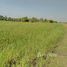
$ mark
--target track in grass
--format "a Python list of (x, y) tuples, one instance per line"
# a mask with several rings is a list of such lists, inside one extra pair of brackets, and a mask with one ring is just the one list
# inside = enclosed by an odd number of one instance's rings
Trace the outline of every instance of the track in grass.
[(55, 54), (57, 54), (57, 56), (51, 59), (51, 63), (47, 66), (50, 67), (67, 67), (67, 24), (64, 24), (65, 32), (63, 39), (59, 42), (58, 41), (58, 46), (55, 51)]

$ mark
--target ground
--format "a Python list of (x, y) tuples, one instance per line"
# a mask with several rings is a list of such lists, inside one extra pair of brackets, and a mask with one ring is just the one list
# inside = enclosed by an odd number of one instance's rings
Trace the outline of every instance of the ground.
[(53, 58), (49, 64), (48, 63), (48, 67), (67, 67), (67, 24), (64, 24), (65, 30), (65, 34), (62, 40), (62, 42), (61, 40), (58, 44), (58, 47), (56, 48), (55, 53), (57, 56)]
[(67, 51), (66, 53), (67, 49), (67, 26), (66, 24), (52, 23), (54, 24), (48, 23), (18, 23), (12, 22), (0, 21), (1, 22), (0, 25), (0, 67), (67, 67)]

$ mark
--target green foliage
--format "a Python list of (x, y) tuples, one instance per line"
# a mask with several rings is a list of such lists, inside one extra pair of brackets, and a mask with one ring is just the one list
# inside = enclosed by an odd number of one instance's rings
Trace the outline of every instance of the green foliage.
[(39, 19), (35, 18), (37, 17), (32, 17), (31, 20), (31, 22), (39, 22)]
[(0, 16), (0, 20), (10, 21), (23, 22), (41, 22), (39, 23), (43, 22), (56, 23), (57, 23), (57, 21), (49, 20), (41, 18), (40, 19), (35, 17), (30, 18), (26, 17), (18, 18), (13, 18), (5, 16), (5, 17), (1, 15)]
[(29, 22), (29, 21), (28, 17), (24, 17), (20, 19), (22, 19), (22, 22)]
[(0, 16), (0, 20), (3, 20), (4, 17), (1, 15)]
[(24, 23), (18, 22), (20, 23), (16, 22), (17, 23), (6, 21), (8, 22), (4, 21), (5, 22), (1, 21), (0, 22), (3, 22), (1, 23), (0, 24), (0, 67), (36, 67), (34, 66), (40, 67), (44, 66), (46, 63), (46, 56), (44, 59), (45, 54), (47, 54), (47, 53), (52, 51), (56, 45), (56, 43), (60, 40), (63, 35), (63, 25), (54, 23), (55, 24), (45, 23)]

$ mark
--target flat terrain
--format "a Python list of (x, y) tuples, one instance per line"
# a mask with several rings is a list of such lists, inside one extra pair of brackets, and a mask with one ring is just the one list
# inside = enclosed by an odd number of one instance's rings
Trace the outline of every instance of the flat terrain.
[(48, 67), (67, 67), (67, 24), (64, 24), (65, 32), (65, 34), (63, 38), (58, 44), (58, 46), (55, 51), (55, 55), (56, 54), (58, 55), (52, 59), (50, 64), (48, 64)]
[[(63, 24), (59, 24), (59, 23), (22, 23), (22, 22), (10, 22), (8, 21), (6, 22), (6, 21), (0, 21), (0, 67), (44, 67), (45, 66), (46, 67), (47, 65), (49, 65), (50, 62), (51, 62), (50, 59), (52, 60), (52, 58), (49, 57), (48, 55), (49, 53), (53, 53), (53, 51), (55, 51), (55, 48), (58, 46), (56, 44), (61, 41), (64, 35), (64, 27)], [(65, 49), (66, 48), (66, 46), (65, 47), (63, 47), (63, 43), (65, 43), (64, 45), (66, 45), (66, 35), (64, 39), (61, 43), (60, 45), (61, 45), (61, 47), (60, 46), (58, 47), (57, 55), (59, 53), (60, 55), (58, 57), (60, 60), (63, 60), (63, 59), (61, 59), (61, 57), (60, 56), (62, 56), (63, 54), (61, 55), (62, 52), (61, 51), (63, 51), (63, 53), (66, 51), (67, 49)], [(62, 47), (63, 47), (63, 49), (66, 50), (64, 51), (62, 50)], [(66, 27), (65, 30), (67, 27), (65, 26)], [(60, 51), (58, 52), (58, 51)], [(65, 58), (63, 57), (63, 58)], [(61, 45), (62, 44), (62, 45)], [(60, 48), (61, 48), (61, 49)], [(66, 54), (66, 53), (65, 53)], [(60, 58), (59, 57), (60, 57)], [(65, 59), (66, 60), (66, 59)], [(58, 62), (59, 62), (59, 61)], [(54, 65), (55, 66), (55, 65)]]

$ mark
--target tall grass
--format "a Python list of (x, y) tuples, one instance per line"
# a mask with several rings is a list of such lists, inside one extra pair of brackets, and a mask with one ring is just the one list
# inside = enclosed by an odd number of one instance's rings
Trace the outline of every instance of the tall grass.
[[(64, 30), (63, 26), (62, 24), (58, 24), (54, 23), (53, 24), (49, 23), (23, 23), (19, 22), (19, 23), (12, 22), (0, 21), (0, 67), (11, 67), (9, 66), (14, 67), (36, 67), (34, 66), (40, 67), (44, 67), (42, 66), (46, 64), (46, 62), (44, 58), (45, 54), (52, 51), (54, 48), (55, 46), (56, 48), (56, 43), (60, 40), (64, 33), (63, 34)], [(40, 56), (42, 55), (43, 57)]]

